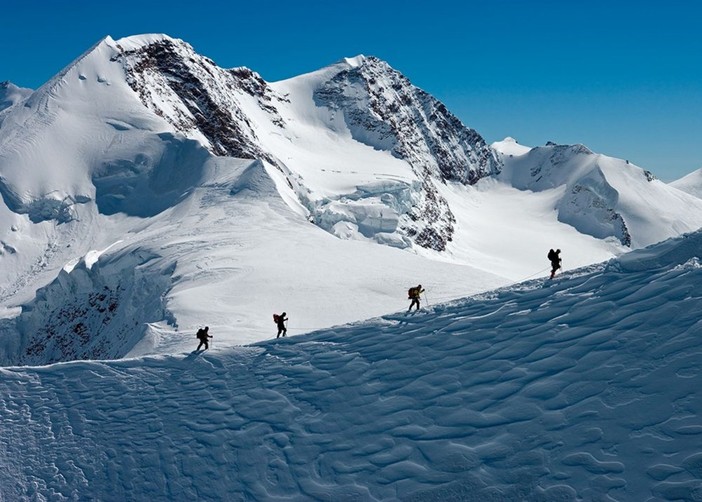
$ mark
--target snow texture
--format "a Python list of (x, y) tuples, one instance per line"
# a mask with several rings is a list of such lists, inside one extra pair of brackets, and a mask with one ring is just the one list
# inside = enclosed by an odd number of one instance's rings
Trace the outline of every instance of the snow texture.
[(408, 314), (398, 313), (343, 327), (240, 347), (216, 347), (202, 353), (184, 353), (111, 362), (77, 362), (38, 368), (5, 368), (0, 373), (0, 410), (8, 427), (0, 428), (0, 493), (4, 499), (195, 500), (476, 500), (697, 500), (702, 489), (699, 448), (701, 403), (697, 396), (702, 381), (698, 311), (702, 308), (702, 233), (695, 233), (628, 255), (624, 259), (566, 274), (553, 281), (541, 279)]

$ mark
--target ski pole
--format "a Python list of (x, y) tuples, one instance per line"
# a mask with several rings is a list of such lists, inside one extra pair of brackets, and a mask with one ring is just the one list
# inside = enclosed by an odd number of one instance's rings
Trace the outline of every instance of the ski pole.
[(427, 298), (426, 292), (422, 293), (424, 294), (425, 301), (427, 305), (428, 308), (430, 305), (429, 301), (428, 300), (428, 296)]

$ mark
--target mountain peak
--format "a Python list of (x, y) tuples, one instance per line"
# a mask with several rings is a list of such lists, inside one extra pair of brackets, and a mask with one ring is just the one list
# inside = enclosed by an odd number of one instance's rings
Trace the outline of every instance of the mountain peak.
[(417, 180), (422, 180), (412, 198), (414, 206), (400, 218), (400, 229), (420, 246), (443, 252), (453, 237), (455, 217), (437, 185), (449, 182), (472, 185), (482, 178), (500, 171), (500, 162), (481, 136), (474, 130), (466, 126), (438, 100), (413, 84), (401, 73), (377, 57), (356, 56), (316, 73), (313, 97), (315, 104), (329, 110), (332, 114), (340, 116), (353, 139), (376, 150), (388, 152), (394, 157), (407, 162)]

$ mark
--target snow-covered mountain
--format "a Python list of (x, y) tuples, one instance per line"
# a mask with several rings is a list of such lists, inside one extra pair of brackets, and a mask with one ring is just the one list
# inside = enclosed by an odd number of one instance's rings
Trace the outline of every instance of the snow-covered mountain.
[(702, 169), (699, 169), (681, 178), (670, 183), (670, 185), (680, 190), (702, 199)]
[(562, 190), (555, 206), (559, 220), (572, 226), (583, 233), (604, 239), (614, 237), (626, 246), (636, 248), (643, 247), (682, 233), (694, 231), (702, 226), (702, 203), (677, 188), (657, 180), (653, 174), (626, 161), (595, 153), (582, 145), (558, 145), (550, 143), (543, 147), (525, 148), (510, 138), (492, 145), (501, 155), (505, 168), (498, 178), (515, 187), (536, 192), (551, 190)]
[[(361, 234), (395, 246), (406, 247), (413, 241), (418, 245), (442, 251), (452, 238), (455, 218), (436, 185), (449, 180), (471, 185), (483, 177), (499, 172), (500, 166), (494, 154), (479, 134), (465, 126), (438, 101), (414, 86), (401, 74), (376, 58), (361, 56), (343, 61), (317, 72), (274, 84), (268, 84), (256, 73), (245, 68), (223, 70), (207, 58), (198, 55), (185, 43), (164, 37), (158, 40), (128, 39), (116, 44), (121, 53), (113, 57), (124, 65), (129, 83), (146, 106), (169, 122), (177, 132), (201, 141), (213, 154), (265, 160), (283, 171), (314, 222), (338, 235)], [(356, 186), (336, 186), (335, 180), (310, 180), (307, 175), (331, 168), (329, 157), (350, 157), (349, 166), (335, 166), (334, 172), (363, 171), (371, 180), (361, 186), (362, 177), (356, 175)], [(391, 167), (383, 173), (391, 159), (369, 155), (369, 150), (390, 153), (391, 158), (403, 160), (401, 180), (397, 180)], [(316, 159), (310, 158), (310, 150), (325, 149), (325, 153)], [(335, 145), (324, 145), (323, 136), (331, 136)], [(348, 152), (339, 149), (339, 135)], [(339, 197), (350, 198), (353, 202), (339, 201)]]
[(653, 180), (637, 167), (575, 147), (550, 146), (533, 149), (487, 145), (477, 132), (462, 124), (445, 107), (378, 58), (358, 56), (302, 76), (271, 84), (247, 68), (223, 69), (184, 42), (164, 35), (144, 35), (117, 40), (103, 39), (38, 90), (11, 100), (0, 113), (0, 296), (0, 358), (4, 364), (38, 364), (78, 358), (115, 358), (182, 349), (191, 344), (189, 333), (200, 324), (209, 324), (223, 344), (249, 343), (270, 336), (272, 312), (288, 310), (298, 332), (359, 320), (401, 308), (407, 288), (421, 281), (436, 300), (456, 298), (546, 273), (548, 248), (563, 248), (565, 269), (603, 261), (628, 250), (702, 226), (700, 200)]
[[(702, 233), (698, 232), (629, 254), (607, 264), (569, 272), (556, 281), (539, 279), (407, 315), (393, 312), (363, 323), (242, 347), (222, 347), (216, 335), (214, 348), (202, 354), (181, 353), (119, 361), (79, 361), (40, 368), (7, 368), (0, 370), (0, 500), (151, 500), (155, 501), (228, 500), (578, 501), (582, 500), (695, 501), (702, 490), (700, 467), (702, 352), (699, 313), (702, 308)], [(353, 281), (355, 271), (343, 278)]]
[[(698, 500), (700, 491), (698, 365), (701, 231), (702, 201), (625, 161), (595, 154), (580, 144), (529, 148), (509, 139), (491, 146), (436, 101), (378, 58), (358, 56), (302, 76), (271, 84), (247, 68), (223, 69), (182, 42), (161, 34), (102, 40), (35, 92), (4, 84), (0, 98), (0, 405), (0, 500)], [(551, 246), (563, 249), (564, 271), (549, 282), (546, 252)], [(194, 353), (196, 328), (207, 324), (214, 337), (208, 353)], [(406, 315), (406, 290), (423, 284), (422, 311)], [(288, 339), (274, 340), (273, 312), (288, 315)]]

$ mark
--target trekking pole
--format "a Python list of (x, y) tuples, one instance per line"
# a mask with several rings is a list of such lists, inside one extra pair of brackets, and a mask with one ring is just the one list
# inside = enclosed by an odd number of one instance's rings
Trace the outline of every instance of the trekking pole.
[(428, 308), (430, 305), (429, 300), (428, 302), (428, 298), (426, 294), (426, 290), (423, 294), (424, 294), (424, 298), (427, 305)]

